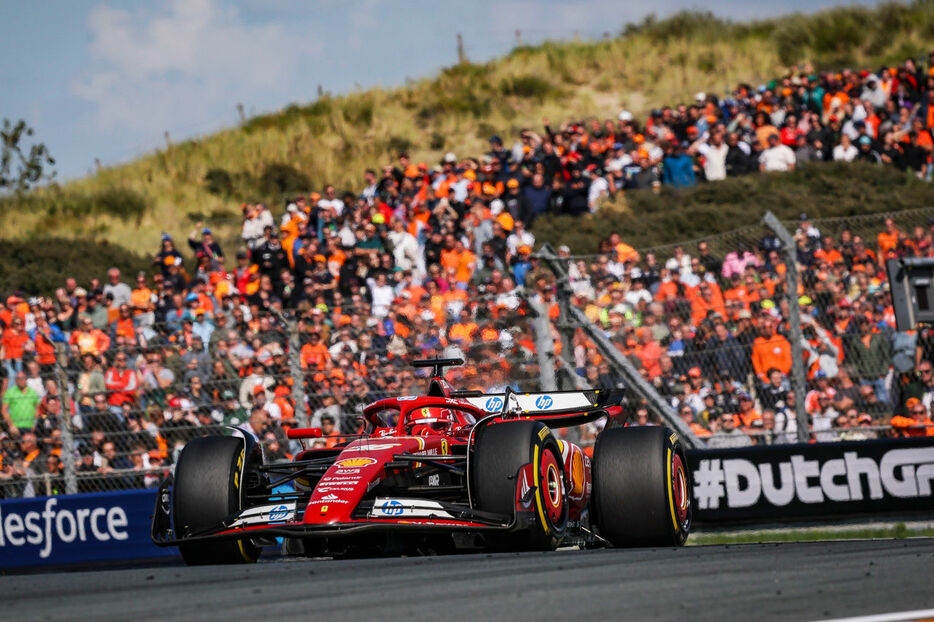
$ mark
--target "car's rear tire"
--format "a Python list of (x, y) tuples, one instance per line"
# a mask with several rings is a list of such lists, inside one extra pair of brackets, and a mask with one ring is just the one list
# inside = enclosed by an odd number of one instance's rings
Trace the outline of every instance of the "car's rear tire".
[(691, 529), (692, 513), (690, 474), (681, 442), (672, 430), (662, 427), (607, 428), (597, 439), (594, 449), (593, 469), (592, 518), (600, 536), (616, 547), (683, 545)]
[(509, 421), (482, 427), (477, 434), (470, 466), (471, 494), (477, 509), (512, 517), (516, 510), (516, 499), (519, 471), (526, 464), (533, 463), (534, 482), (528, 482), (530, 488), (535, 488), (532, 504), (534, 518), (527, 532), (489, 540), (494, 548), (547, 550), (557, 548), (566, 533), (568, 519), (568, 502), (564, 486), (563, 463), (561, 452), (556, 441), (547, 426), (535, 421)]
[[(217, 436), (192, 439), (181, 452), (175, 472), (173, 490), (173, 520), (178, 537), (190, 536), (215, 526), (230, 515), (242, 509), (242, 489), (245, 484), (241, 478), (244, 463), (256, 459), (246, 453), (246, 444), (242, 438)], [(227, 541), (182, 543), (179, 547), (181, 555), (187, 565), (254, 563), (257, 559), (261, 550), (248, 539)]]

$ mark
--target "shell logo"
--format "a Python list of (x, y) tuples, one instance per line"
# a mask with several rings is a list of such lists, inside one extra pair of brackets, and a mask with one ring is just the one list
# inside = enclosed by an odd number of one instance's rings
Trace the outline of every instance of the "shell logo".
[(340, 468), (351, 468), (369, 466), (377, 463), (377, 460), (372, 458), (360, 457), (355, 458), (349, 458), (337, 461), (333, 464)]

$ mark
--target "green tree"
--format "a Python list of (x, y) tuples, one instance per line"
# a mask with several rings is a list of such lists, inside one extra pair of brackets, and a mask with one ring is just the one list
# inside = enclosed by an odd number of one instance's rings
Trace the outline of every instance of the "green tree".
[(28, 138), (33, 136), (34, 130), (21, 119), (14, 124), (4, 118), (0, 139), (2, 142), (0, 154), (0, 191), (24, 192), (44, 179), (52, 179), (55, 173), (47, 168), (55, 165), (55, 161), (44, 144), (36, 142), (28, 146), (25, 143)]

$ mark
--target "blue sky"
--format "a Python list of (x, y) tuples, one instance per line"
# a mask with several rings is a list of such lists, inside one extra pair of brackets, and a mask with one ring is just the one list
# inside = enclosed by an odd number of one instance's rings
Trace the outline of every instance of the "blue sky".
[[(166, 130), (174, 140), (208, 133), (237, 123), (236, 105), (241, 102), (249, 113), (268, 112), (294, 102), (313, 101), (318, 84), (333, 94), (376, 85), (395, 86), (410, 78), (425, 77), (456, 61), (455, 33), (462, 32), (470, 60), (484, 61), (509, 51), (515, 44), (515, 29), (521, 30), (523, 43), (537, 43), (546, 39), (597, 38), (608, 32), (615, 35), (625, 23), (637, 21), (652, 11), (660, 16), (700, 5), (684, 0), (658, 0), (652, 4), (601, 0), (474, 0), (470, 3), (331, 0), (292, 1), (280, 0), (168, 0), (160, 2), (89, 0), (45, 0), (30, 3), (11, 0), (0, 4), (0, 118), (26, 119), (57, 160), (58, 179), (82, 176), (93, 170), (95, 157), (107, 165), (129, 160), (164, 144)], [(722, 16), (740, 19), (769, 16), (792, 11), (810, 11), (841, 4), (840, 0), (728, 0), (703, 6)]]

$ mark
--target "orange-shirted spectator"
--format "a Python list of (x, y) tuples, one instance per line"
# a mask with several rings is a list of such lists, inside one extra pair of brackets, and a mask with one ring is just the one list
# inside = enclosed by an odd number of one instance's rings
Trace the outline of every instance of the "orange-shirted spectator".
[(754, 371), (763, 383), (768, 381), (767, 374), (769, 369), (774, 368), (786, 375), (790, 373), (792, 364), (791, 345), (785, 337), (777, 333), (774, 319), (765, 315), (760, 318), (759, 326), (760, 336), (754, 340), (752, 350), (752, 360)]
[(637, 332), (638, 345), (635, 350), (636, 357), (641, 361), (642, 365), (646, 370), (650, 379), (653, 379), (662, 373), (660, 362), (661, 357), (665, 352), (665, 350), (658, 341), (653, 338), (651, 331), (646, 328), (640, 328)]
[(130, 300), (130, 305), (135, 316), (152, 310), (152, 304), (153, 292), (146, 284), (146, 274), (141, 272), (137, 277), (137, 287), (131, 291)]
[(102, 331), (93, 327), (93, 323), (90, 317), (86, 317), (81, 320), (80, 329), (73, 331), (69, 340), (69, 344), (77, 346), (81, 354), (91, 354), (95, 356), (99, 356), (104, 352), (109, 349), (111, 341), (109, 337)]
[(47, 370), (51, 369), (56, 363), (56, 359), (55, 342), (65, 342), (65, 336), (57, 326), (53, 328), (47, 321), (44, 315), (39, 314), (36, 319), (36, 329), (31, 333), (35, 346), (36, 361), (39, 365)]
[(755, 405), (751, 396), (748, 393), (742, 392), (738, 395), (738, 402), (739, 406), (737, 416), (741, 426), (747, 432), (757, 425), (761, 425), (762, 419), (761, 414), (755, 409)]
[(453, 342), (459, 342), (465, 344), (470, 344), (473, 340), (479, 329), (478, 325), (471, 319), (469, 310), (463, 308), (459, 314), (459, 321), (451, 326), (448, 335), (449, 340)]
[(655, 295), (655, 300), (662, 302), (686, 297), (688, 289), (682, 282), (679, 269), (670, 270), (670, 278), (662, 281)]
[(711, 313), (718, 314), (723, 318), (727, 318), (727, 314), (723, 296), (718, 285), (704, 281), (703, 280), (697, 288), (697, 294), (691, 298), (691, 322), (695, 327)]
[(844, 261), (842, 254), (835, 247), (833, 239), (831, 236), (824, 236), (821, 243), (821, 247), (813, 253), (816, 260), (826, 263), (831, 266)]
[(308, 343), (304, 344), (300, 351), (300, 364), (303, 369), (311, 369), (324, 370), (331, 366), (331, 358), (327, 348), (321, 341), (319, 332), (310, 332), (308, 339)]
[(4, 363), (7, 367), (8, 377), (11, 378), (16, 374), (11, 370), (19, 371), (22, 369), (23, 357), (28, 342), (30, 341), (29, 336), (24, 329), (24, 322), (21, 316), (13, 315), (10, 327), (6, 328), (0, 336), (0, 350)]
[(124, 304), (119, 307), (118, 316), (112, 326), (114, 336), (124, 337), (126, 339), (135, 342), (136, 336), (136, 331), (133, 317), (131, 313), (131, 309), (129, 305)]
[(879, 233), (877, 237), (878, 258), (882, 261), (889, 252), (895, 249), (898, 244), (900, 232), (896, 226), (893, 218), (886, 218), (884, 223), (885, 230)]
[(927, 409), (922, 402), (918, 398), (912, 397), (906, 401), (905, 406), (908, 416), (897, 415), (893, 417), (890, 422), (892, 426), (900, 436), (912, 437), (925, 436), (934, 436), (934, 421), (931, 420)]

